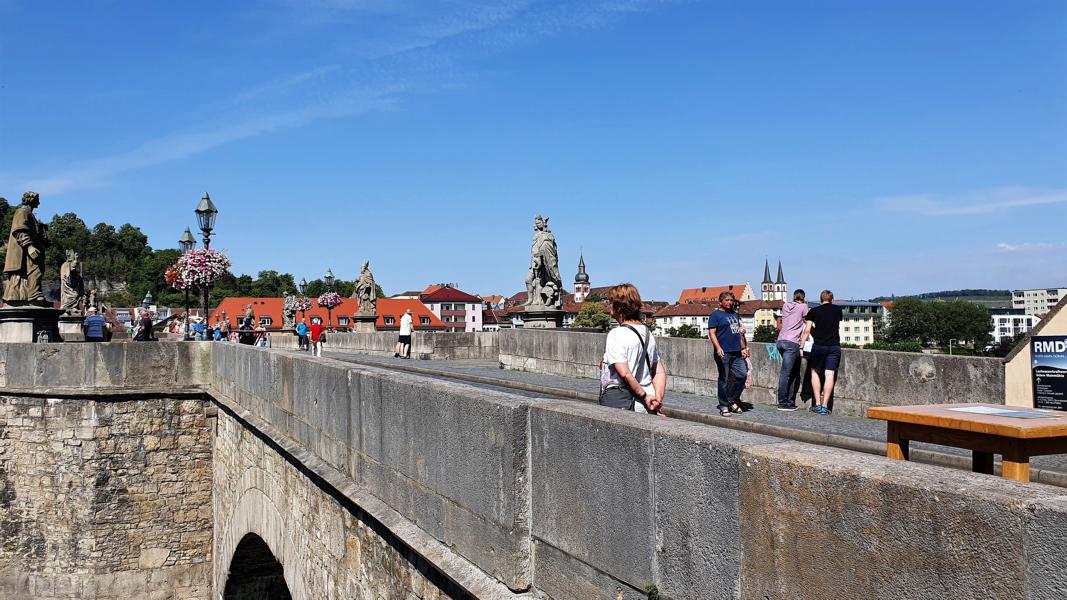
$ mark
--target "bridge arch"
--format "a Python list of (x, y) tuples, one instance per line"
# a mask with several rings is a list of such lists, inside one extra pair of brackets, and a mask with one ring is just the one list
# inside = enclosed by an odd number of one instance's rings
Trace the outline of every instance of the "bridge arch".
[(255, 533), (248, 533), (239, 542), (230, 561), (229, 572), (222, 597), (223, 600), (292, 600), (292, 596), (285, 581), (284, 569), (265, 541)]

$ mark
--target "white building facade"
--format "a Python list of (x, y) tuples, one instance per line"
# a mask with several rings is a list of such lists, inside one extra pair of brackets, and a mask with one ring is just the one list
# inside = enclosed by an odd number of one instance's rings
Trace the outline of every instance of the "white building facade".
[(1067, 288), (1043, 288), (1027, 290), (1013, 290), (1012, 295), (1012, 309), (1023, 310), (1025, 314), (1042, 317), (1046, 314), (1067, 295)]

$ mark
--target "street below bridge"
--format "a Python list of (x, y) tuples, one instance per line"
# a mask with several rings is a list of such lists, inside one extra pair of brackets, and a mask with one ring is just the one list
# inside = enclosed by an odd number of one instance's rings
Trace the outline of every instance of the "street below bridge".
[[(885, 455), (886, 427), (884, 422), (856, 416), (836, 415), (825, 416), (810, 412), (803, 407), (794, 412), (777, 411), (773, 405), (757, 404), (754, 409), (729, 418), (718, 417), (716, 398), (693, 394), (671, 392), (669, 382), (665, 402), (665, 412), (669, 417), (701, 422), (713, 426), (745, 431), (872, 454)], [(598, 395), (598, 381), (594, 379), (570, 377), (503, 369), (497, 361), (481, 359), (427, 360), (409, 360), (370, 354), (325, 351), (323, 357), (364, 365), (396, 370), (437, 379), (458, 380), (474, 386), (531, 397), (553, 397), (595, 403)], [(971, 467), (970, 452), (962, 449), (922, 443), (912, 443), (912, 460), (967, 470)], [(1031, 480), (1067, 488), (1067, 455), (1035, 456), (1031, 462)], [(996, 457), (995, 472), (1000, 473), (1000, 458)]]

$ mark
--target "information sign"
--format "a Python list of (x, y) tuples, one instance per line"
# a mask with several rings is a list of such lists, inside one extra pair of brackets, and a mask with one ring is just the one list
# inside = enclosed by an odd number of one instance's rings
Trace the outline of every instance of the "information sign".
[(1031, 340), (1032, 372), (1034, 407), (1061, 410), (1067, 410), (1067, 336), (1033, 336)]

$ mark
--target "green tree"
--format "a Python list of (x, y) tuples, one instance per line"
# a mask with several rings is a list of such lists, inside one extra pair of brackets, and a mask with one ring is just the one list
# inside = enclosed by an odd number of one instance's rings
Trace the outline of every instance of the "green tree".
[(774, 343), (777, 341), (778, 331), (774, 325), (764, 324), (756, 327), (755, 331), (753, 333), (753, 342), (770, 343)]
[(58, 279), (59, 268), (66, 259), (66, 250), (74, 250), (80, 253), (85, 258), (85, 248), (87, 248), (91, 233), (83, 221), (74, 212), (69, 212), (62, 215), (55, 215), (48, 225), (48, 235), (51, 245), (45, 250), (45, 260), (46, 268), (45, 277), (49, 279)]
[(684, 324), (676, 328), (672, 327), (667, 329), (666, 333), (670, 337), (698, 339), (703, 337), (700, 332), (699, 328), (689, 324)]
[(937, 301), (929, 303), (932, 319), (930, 336), (942, 346), (948, 346), (951, 340), (957, 340), (957, 343), (971, 343), (973, 348), (980, 350), (984, 349), (991, 339), (992, 322), (988, 309), (982, 305), (960, 300), (951, 301)]
[(587, 301), (582, 303), (581, 309), (575, 319), (571, 326), (577, 328), (594, 328), (603, 331), (609, 327), (611, 320), (610, 315), (607, 313), (599, 302), (589, 302)]
[(886, 341), (891, 343), (909, 341), (924, 343), (931, 338), (932, 326), (931, 322), (932, 312), (929, 308), (929, 303), (915, 298), (902, 298), (895, 301), (891, 314), (891, 326), (886, 329), (885, 335)]
[(1004, 338), (999, 343), (995, 344), (990, 354), (997, 357), (1005, 357), (1013, 351), (1016, 347), (1024, 342), (1027, 338), (1028, 333), (1020, 333), (1010, 338)]

